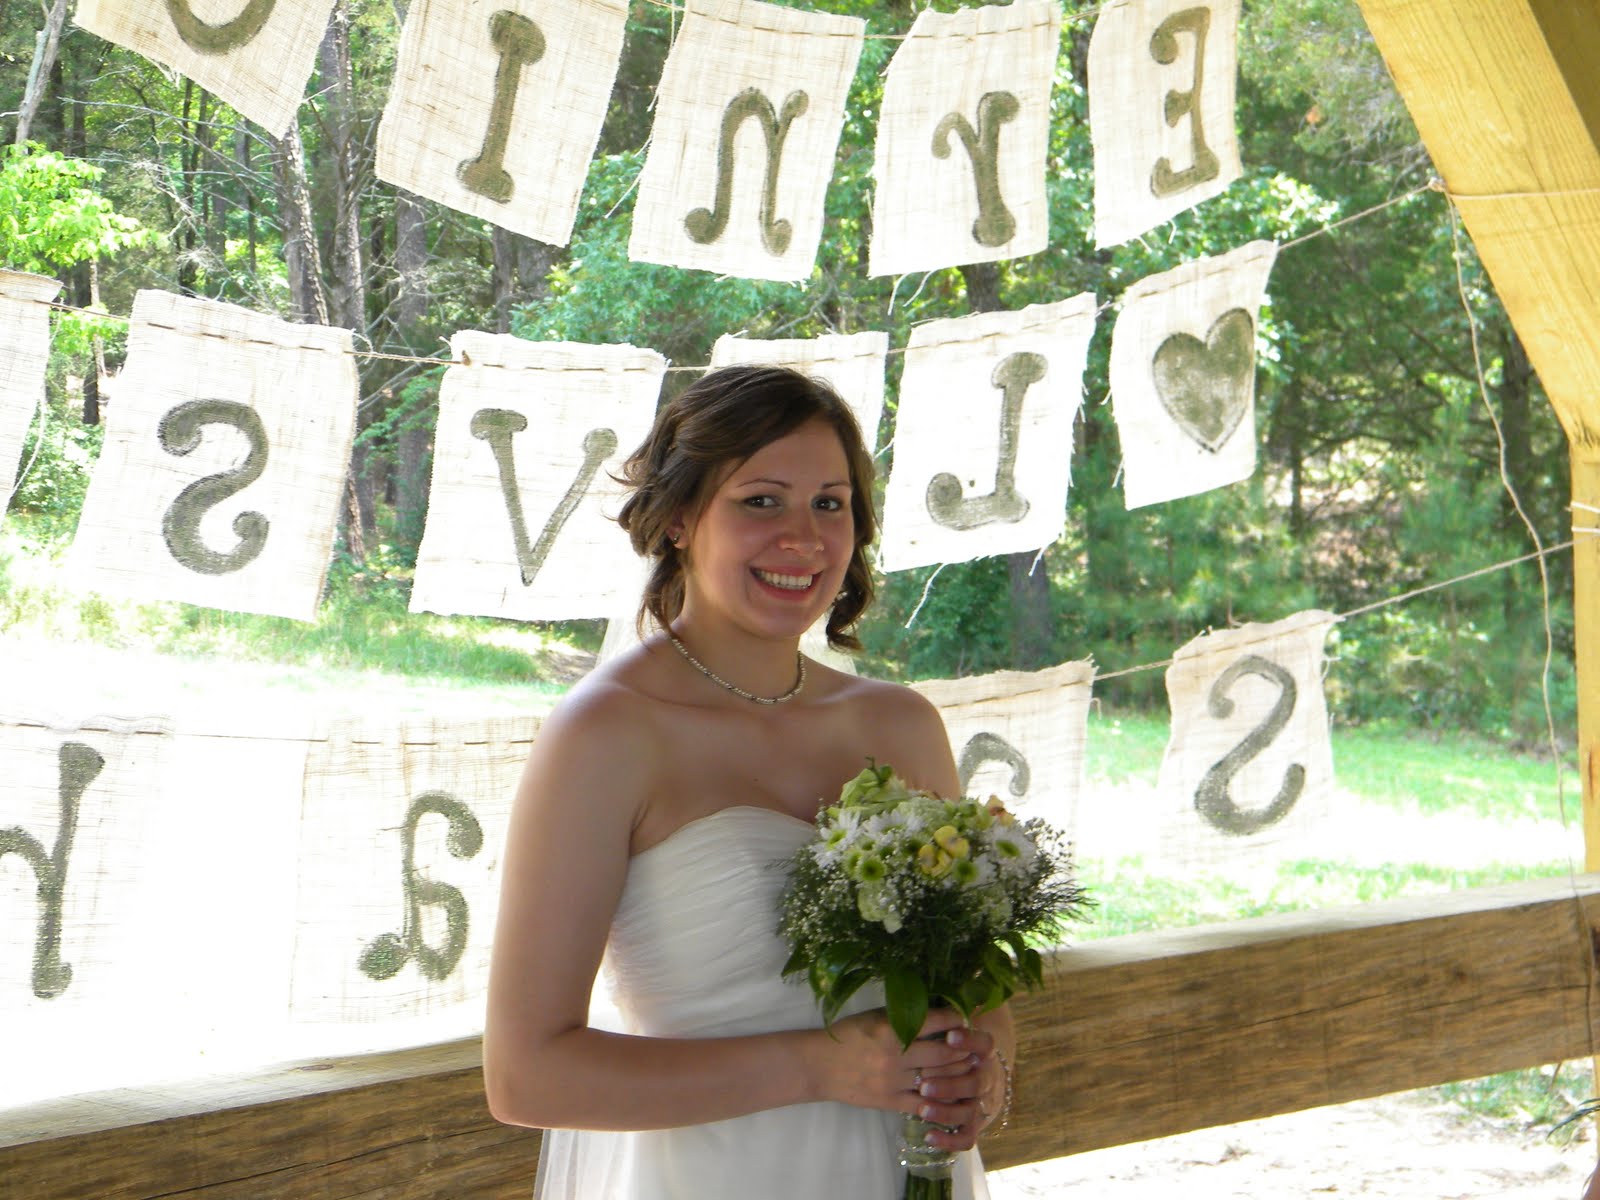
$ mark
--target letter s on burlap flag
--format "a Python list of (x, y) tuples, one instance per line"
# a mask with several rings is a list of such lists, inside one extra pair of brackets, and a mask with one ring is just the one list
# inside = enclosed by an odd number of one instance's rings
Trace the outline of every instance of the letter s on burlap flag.
[(410, 610), (546, 620), (612, 616), (638, 594), (623, 595), (639, 581), (629, 538), (614, 521), (623, 493), (613, 476), (650, 430), (667, 361), (654, 351), (623, 345), (531, 342), (520, 338), (464, 330), (451, 339), (452, 356), (463, 363), (447, 370), (441, 389), (427, 524), (418, 557)]
[(640, 178), (629, 247), (632, 260), (701, 269), (751, 278), (797, 282), (811, 275), (822, 228), (825, 192), (831, 178), (847, 93), (863, 43), (863, 20), (744, 0), (693, 0), (662, 72), (650, 145)]
[(330, 558), (338, 513), (345, 490), (355, 419), (358, 383), (349, 330), (289, 322), (219, 302), (142, 290), (133, 303), (127, 357), (68, 561), (69, 578), (78, 586), (108, 594), (153, 598), (313, 620)]
[(92, 33), (183, 73), (279, 138), (289, 129), (305, 91), (335, 0), (198, 0), (79, 0), (74, 21)]
[(1095, 296), (1087, 292), (1065, 301), (927, 322), (911, 331), (895, 426), (892, 470), (885, 491), (880, 565), (887, 571), (1041, 548), (1054, 542), (1063, 528), (1073, 445), (1073, 423), (1082, 400), (1082, 376), (1096, 313)]
[(581, 192), (607, 108), (622, 47), (628, 8), (619, 0), (572, 0), (558, 5), (519, 0), (414, 0), (402, 30), (393, 86), (378, 130), (376, 172), (380, 179), (551, 245), (565, 245), (570, 239)]
[(1022, 256), (1046, 249), (1050, 239), (1045, 184), (1052, 82), (1058, 54), (1060, 11), (1054, 0), (1021, 0), (1008, 6), (988, 5), (945, 13), (923, 10), (892, 61), (886, 76), (875, 150), (875, 185), (869, 272), (873, 275), (898, 274)]
[(1224, 191), (1242, 173), (1235, 124), (1239, 0), (1112, 0), (1101, 9), (1089, 44), (1088, 83), (1095, 194), (1095, 237), (1097, 246), (1117, 245)]
[(1134, 508), (1213, 489), (1251, 477), (1257, 460), (1254, 412), (1257, 319), (1278, 247), (1270, 241), (1257, 241), (1218, 257), (1195, 260), (1167, 272), (1139, 280), (1125, 292), (1113, 333), (1109, 375), (1113, 410), (1123, 454), (1125, 503)]
[(22, 452), (28, 431), (43, 395), (50, 343), (50, 302), (61, 288), (58, 280), (28, 273), (0, 270), (0, 360), (0, 512), (4, 511), (14, 487), (18, 486)]
[(1333, 790), (1332, 755), (1322, 676), (1326, 634), (1337, 618), (1328, 612), (1307, 610), (1271, 624), (1253, 624), (1197, 637), (1176, 652), (1166, 677), (1172, 719), (1170, 739), (1160, 770), (1158, 789), (1165, 816), (1162, 822), (1162, 857), (1175, 865), (1226, 867), (1244, 854), (1259, 862), (1264, 846), (1282, 852), (1314, 836), (1330, 814)]

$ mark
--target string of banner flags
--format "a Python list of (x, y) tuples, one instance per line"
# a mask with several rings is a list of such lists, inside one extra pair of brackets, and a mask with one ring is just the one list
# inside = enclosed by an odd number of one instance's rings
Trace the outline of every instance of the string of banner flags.
[[(478, 1030), (509, 798), (539, 719), (315, 717), (281, 738), (232, 727), (208, 736), (166, 714), (105, 718), (66, 693), (67, 714), (47, 716), (29, 688), (7, 687), (0, 719), (0, 1010), (8, 1027), (7, 1096), (138, 1083), (141, 1073), (238, 1043), (271, 1060), (370, 1049), (375, 1026), (395, 1045)], [(198, 298), (144, 290), (133, 302), (126, 359), (65, 572), (82, 589), (311, 620), (320, 601), (346, 485), (359, 393), (353, 334)], [(440, 389), (431, 491), (410, 606), (416, 611), (546, 620), (601, 617), (630, 630), (643, 570), (611, 517), (621, 496), (611, 473), (650, 428), (668, 361), (648, 347), (537, 342), (467, 330), (455, 334)], [(864, 21), (742, 0), (695, 0), (685, 11), (660, 81), (629, 247), (634, 259), (757, 278), (802, 280), (811, 274), (848, 89), (865, 35)], [(627, 7), (619, 0), (413, 0), (376, 146), (379, 178), (543, 242), (566, 243), (619, 61)], [(1085, 360), (1100, 308), (1090, 295), (927, 323), (909, 335), (878, 552), (886, 572), (1041, 548), (1062, 535)], [(1052, 2), (921, 13), (891, 60), (878, 119), (869, 272), (893, 275), (1020, 256), (1049, 246), (1045, 153), (1062, 15)], [(1149, 862), (1193, 865), (1296, 850), (1330, 813), (1335, 794), (1322, 675), (1330, 612), (1305, 611), (1272, 623), (1204, 634), (1177, 651), (1166, 675), (1173, 720)], [(1109, 374), (1130, 508), (1233, 484), (1255, 472), (1255, 329), (1278, 245), (1260, 240), (1134, 283), (1118, 302)], [(1233, 123), (1238, 1), (1114, 0), (1096, 12), (1089, 59), (1097, 243), (1118, 244), (1221, 192), (1241, 172)], [(1076, 827), (1094, 666), (1078, 661), (1042, 670), (918, 684), (943, 714), (966, 791), (1004, 794), (1018, 811)], [(271, 132), (292, 123), (334, 0), (255, 0), (233, 19), (208, 22), (191, 0), (79, 0), (79, 25), (187, 74)], [(44, 381), (56, 280), (0, 270), (0, 480), (14, 480)], [(865, 332), (800, 340), (718, 339), (710, 363), (779, 362), (826, 378), (849, 402), (870, 440), (883, 424), (887, 333)], [(160, 997), (140, 1025), (149, 1061), (130, 1067), (125, 1037), (130, 996)]]

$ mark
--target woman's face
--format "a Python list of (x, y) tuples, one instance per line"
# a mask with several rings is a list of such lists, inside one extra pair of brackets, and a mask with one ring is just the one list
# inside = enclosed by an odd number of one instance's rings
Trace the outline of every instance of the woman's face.
[(684, 619), (719, 618), (757, 636), (798, 637), (828, 610), (841, 587), (855, 545), (848, 460), (836, 431), (825, 421), (815, 420), (757, 450), (750, 458), (722, 472), (700, 512), (686, 517), (681, 548), (686, 561)]

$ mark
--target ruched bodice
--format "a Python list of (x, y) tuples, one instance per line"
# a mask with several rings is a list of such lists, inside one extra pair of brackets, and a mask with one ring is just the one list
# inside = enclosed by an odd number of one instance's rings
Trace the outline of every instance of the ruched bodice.
[[(611, 929), (602, 978), (627, 1033), (657, 1037), (725, 1037), (821, 1026), (816, 1002), (803, 982), (785, 982), (780, 973), (788, 952), (776, 933), (778, 900), (785, 881), (784, 862), (813, 834), (813, 825), (776, 810), (736, 805), (695, 820), (632, 859)], [(894, 1154), (899, 1115), (822, 1101), (768, 1110), (720, 1122), (632, 1133), (551, 1130), (544, 1137), (536, 1196), (541, 1200), (764, 1200), (898, 1200), (904, 1183)], [(986, 1200), (978, 1156), (969, 1153), (957, 1167), (957, 1197)], [(864, 990), (850, 1007), (855, 1012), (881, 1002), (881, 996)]]

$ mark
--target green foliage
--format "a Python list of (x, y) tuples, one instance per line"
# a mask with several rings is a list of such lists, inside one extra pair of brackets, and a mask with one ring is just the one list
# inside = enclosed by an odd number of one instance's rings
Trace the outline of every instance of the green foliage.
[(96, 187), (106, 172), (99, 166), (54, 152), (35, 143), (7, 146), (0, 154), (0, 263), (17, 270), (50, 273), (147, 242), (149, 236), (134, 218), (118, 213)]

